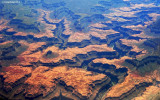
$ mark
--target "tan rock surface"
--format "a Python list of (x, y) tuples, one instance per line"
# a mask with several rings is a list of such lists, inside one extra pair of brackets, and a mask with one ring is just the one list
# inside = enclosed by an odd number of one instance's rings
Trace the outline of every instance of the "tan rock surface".
[(119, 97), (123, 94), (126, 93), (131, 90), (134, 86), (144, 82), (149, 82), (147, 83), (152, 82), (153, 82), (154, 79), (158, 80), (160, 79), (160, 75), (156, 69), (154, 72), (144, 76), (145, 77), (143, 77), (136, 73), (130, 73), (129, 71), (129, 75), (125, 78), (124, 82), (120, 83), (119, 83), (116, 85), (112, 87), (111, 87), (110, 91), (106, 94), (106, 98), (111, 97)]
[[(29, 52), (27, 51), (19, 55), (18, 58), (21, 59), (20, 65), (21, 64), (26, 65), (30, 63), (31, 62), (37, 62), (39, 60), (43, 62), (58, 62), (60, 60), (68, 59), (72, 59), (74, 57), (78, 54), (86, 54), (88, 52), (93, 51), (102, 52), (107, 51), (109, 52), (114, 51), (113, 49), (109, 47), (105, 44), (101, 45), (90, 45), (86, 47), (82, 48), (75, 47), (73, 48), (68, 48), (64, 50), (60, 50), (59, 48), (54, 46), (50, 47), (49, 47), (43, 51), (39, 51), (35, 53), (27, 55), (24, 53), (28, 52), (27, 53)], [(43, 55), (45, 55), (48, 51), (51, 51), (58, 56), (55, 57), (53, 58), (48, 59), (50, 58), (44, 58)], [(33, 48), (32, 45), (34, 44), (31, 44), (31, 48)], [(39, 46), (38, 44), (37, 46)]]
[(133, 99), (131, 100), (159, 100), (155, 98), (158, 97), (158, 94), (160, 98), (160, 88), (156, 86), (150, 86), (146, 88), (146, 91), (141, 95), (143, 96), (136, 97)]
[(117, 69), (119, 68), (123, 68), (125, 66), (120, 65), (127, 59), (133, 59), (127, 56), (125, 56), (119, 59), (114, 59), (110, 60), (105, 58), (101, 58), (97, 59), (99, 58), (93, 60), (94, 63), (101, 63), (106, 64), (115, 65)]
[[(56, 87), (57, 80), (60, 80), (65, 82), (67, 86), (70, 86), (74, 88), (73, 92), (77, 92), (81, 94), (83, 96), (89, 96), (92, 92), (92, 86), (91, 88), (90, 84), (93, 84), (94, 81), (99, 80), (100, 80), (106, 77), (104, 74), (93, 75), (92, 72), (87, 71), (82, 69), (76, 68), (69, 68), (65, 66), (57, 67), (56, 67), (52, 69), (47, 67), (41, 67), (43, 66), (36, 68), (32, 73), (31, 77), (26, 80), (25, 83), (31, 85), (31, 87), (34, 89), (29, 90), (31, 89), (27, 90), (28, 95), (29, 94), (37, 94), (39, 90), (41, 90), (42, 85), (45, 89), (45, 92), (42, 93), (46, 93), (52, 89), (52, 87)], [(35, 91), (30, 91), (33, 90)]]
[(3, 70), (4, 71), (6, 72), (1, 72), (0, 75), (3, 75), (4, 79), (5, 78), (4, 82), (9, 83), (13, 83), (24, 77), (26, 75), (30, 74), (32, 70), (33, 69), (29, 67), (15, 66), (12, 66), (8, 67), (4, 67)]

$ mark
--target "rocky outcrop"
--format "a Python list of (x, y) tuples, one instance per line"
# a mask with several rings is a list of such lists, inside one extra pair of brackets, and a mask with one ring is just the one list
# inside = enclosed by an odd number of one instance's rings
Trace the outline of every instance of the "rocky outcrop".
[[(98, 92), (99, 89), (101, 89), (101, 85), (103, 86), (107, 84), (109, 84), (110, 80), (106, 75), (102, 74), (93, 74), (92, 72), (81, 69), (75, 68), (69, 68), (64, 66), (60, 67), (56, 67), (52, 69), (51, 68), (42, 66), (38, 67), (31, 72), (31, 68), (27, 67), (24, 67), (16, 66), (14, 67), (9, 67), (5, 69), (6, 73), (1, 73), (1, 74), (4, 79), (5, 85), (4, 89), (7, 89), (7, 87), (13, 88), (15, 87), (11, 84), (17, 84), (17, 80), (19, 80), (31, 73), (31, 74), (28, 78), (20, 82), (24, 82), (22, 86), (17, 86), (18, 89), (15, 95), (19, 92), (23, 92), (27, 98), (32, 98), (39, 97), (41, 94), (44, 97), (51, 93), (57, 88), (59, 87), (59, 85), (63, 86), (66, 90), (67, 91), (72, 91), (70, 92), (82, 99), (86, 99), (92, 96), (93, 99), (96, 95), (94, 92)], [(16, 78), (15, 76), (16, 74)]]
[(135, 67), (136, 69), (139, 73), (139, 74), (144, 75), (148, 73), (152, 72), (157, 69), (159, 68), (160, 64), (160, 57), (156, 56), (151, 56), (147, 57), (141, 60), (142, 61), (134, 60), (125, 60), (125, 64), (124, 65), (128, 66), (132, 71)]
[(104, 99), (107, 100), (117, 100), (122, 99), (120, 100), (130, 99), (130, 100), (134, 98), (134, 95), (138, 95), (144, 92), (146, 87), (150, 87), (149, 86), (153, 84), (151, 83), (147, 83), (143, 82), (145, 83), (141, 83), (137, 85), (134, 86), (136, 87), (134, 87), (129, 91), (128, 92), (123, 94), (119, 97), (108, 97)]

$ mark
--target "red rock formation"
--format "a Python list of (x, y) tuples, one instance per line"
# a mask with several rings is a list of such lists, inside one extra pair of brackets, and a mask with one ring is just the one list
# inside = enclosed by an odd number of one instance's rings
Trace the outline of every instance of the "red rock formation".
[(93, 62), (96, 63), (101, 63), (106, 64), (115, 65), (117, 69), (119, 68), (123, 68), (125, 66), (122, 66), (122, 63), (127, 59), (133, 59), (127, 56), (125, 56), (119, 59), (114, 59), (110, 60), (105, 58), (94, 59)]
[[(155, 80), (159, 81), (160, 79), (160, 75), (158, 71), (156, 69), (154, 72), (144, 76), (144, 77), (141, 76), (136, 73), (129, 73), (129, 75), (125, 78), (124, 82), (120, 83), (119, 83), (116, 85), (112, 87), (111, 87), (110, 91), (106, 94), (106, 98), (111, 97), (119, 97), (126, 93), (130, 91), (134, 86), (139, 84), (145, 82), (149, 83), (154, 81)], [(150, 90), (150, 88), (153, 88), (154, 90), (155, 87), (150, 86), (152, 87), (148, 87), (146, 91), (142, 97), (141, 96), (136, 98), (135, 100), (145, 100), (147, 99), (142, 99), (140, 98), (144, 98), (152, 94), (149, 93), (153, 90)], [(158, 87), (157, 89), (159, 89)]]
[[(5, 67), (4, 70), (6, 72), (2, 72), (0, 75), (2, 75), (5, 80), (4, 79), (4, 84), (16, 83), (16, 81), (31, 73), (31, 76), (25, 80), (23, 87), (22, 87), (18, 90), (20, 91), (24, 89), (25, 90), (24, 94), (25, 93), (27, 97), (33, 97), (43, 94), (43, 96), (45, 96), (56, 88), (56, 84), (60, 82), (64, 82), (65, 83), (67, 87), (72, 87), (71, 90), (73, 93), (78, 95), (79, 94), (82, 96), (87, 97), (91, 95), (92, 93), (92, 89), (91, 85), (95, 86), (94, 85), (95, 80), (96, 81), (100, 81), (107, 77), (103, 74), (94, 75), (92, 72), (77, 68), (71, 68), (64, 66), (56, 67), (51, 69), (51, 68), (43, 66), (38, 67), (34, 70), (31, 70), (33, 69), (28, 67), (14, 66), (9, 66), (11, 67)], [(12, 89), (12, 85), (6, 85), (8, 86)], [(6, 88), (8, 88), (7, 86)]]
[[(104, 44), (105, 45), (90, 45), (86, 47), (82, 48), (75, 47), (73, 48), (67, 48), (64, 50), (60, 50), (59, 48), (54, 46), (50, 47), (49, 47), (41, 52), (41, 51), (31, 54), (26, 55), (26, 52), (28, 52), (27, 53), (31, 51), (29, 50), (19, 55), (18, 58), (20, 59), (24, 59), (19, 63), (25, 65), (26, 65), (30, 63), (31, 62), (37, 62), (39, 60), (43, 62), (58, 62), (60, 60), (68, 59), (72, 59), (74, 57), (78, 54), (86, 54), (87, 52), (94, 51), (102, 52), (105, 51), (114, 51), (113, 49)], [(48, 52), (49, 51), (51, 51), (59, 56), (56, 57), (54, 58), (45, 58), (42, 56)], [(29, 48), (34, 48), (32, 46), (34, 45), (32, 44), (30, 44), (31, 47)], [(42, 44), (44, 43), (39, 43)], [(37, 46), (39, 46), (38, 44)], [(36, 45), (35, 46), (36, 48)]]

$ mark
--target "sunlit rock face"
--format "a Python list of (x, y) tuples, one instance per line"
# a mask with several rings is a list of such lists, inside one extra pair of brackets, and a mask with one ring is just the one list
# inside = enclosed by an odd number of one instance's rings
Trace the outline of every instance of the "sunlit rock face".
[(1, 0), (0, 3), (0, 99), (5, 100), (84, 100), (159, 100), (160, 88), (160, 1), (156, 0), (57, 0), (16, 0), (18, 1)]

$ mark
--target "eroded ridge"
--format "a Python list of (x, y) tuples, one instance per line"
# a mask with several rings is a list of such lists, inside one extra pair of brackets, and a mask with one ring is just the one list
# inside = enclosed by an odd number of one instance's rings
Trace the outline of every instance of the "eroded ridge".
[(9, 85), (6, 86), (11, 86), (11, 83), (16, 83), (17, 80), (21, 80), (25, 75), (32, 74), (24, 81), (24, 85), (21, 87), (19, 87), (18, 91), (23, 91), (23, 89), (25, 90), (24, 93), (26, 96), (27, 97), (32, 97), (39, 96), (41, 93), (44, 96), (52, 92), (57, 88), (57, 84), (61, 84), (65, 87), (69, 89), (72, 93), (81, 97), (82, 98), (87, 98), (91, 96), (93, 91), (93, 89), (97, 83), (100, 84), (100, 83), (105, 81), (108, 80), (107, 76), (103, 74), (93, 74), (92, 72), (77, 68), (71, 68), (64, 66), (57, 67), (53, 68), (46, 67), (44, 66), (40, 66), (32, 70), (32, 68), (26, 67), (14, 66), (12, 67), (7, 67), (7, 68), (3, 70), (7, 72), (2, 72), (1, 75), (3, 76), (4, 80), (5, 83)]

